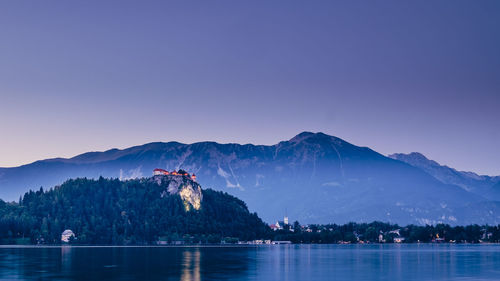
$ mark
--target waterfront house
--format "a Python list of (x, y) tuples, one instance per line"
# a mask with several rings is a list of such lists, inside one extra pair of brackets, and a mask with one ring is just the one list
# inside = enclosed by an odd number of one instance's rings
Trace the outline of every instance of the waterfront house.
[(75, 238), (75, 236), (73, 232), (71, 231), (73, 230), (68, 229), (67, 230), (63, 230), (65, 231), (61, 234), (61, 242), (65, 243), (69, 243), (71, 238), (71, 237)]

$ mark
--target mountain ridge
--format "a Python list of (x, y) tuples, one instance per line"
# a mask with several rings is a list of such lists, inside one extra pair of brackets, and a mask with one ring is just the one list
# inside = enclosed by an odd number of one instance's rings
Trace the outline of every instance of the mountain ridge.
[(407, 163), (423, 170), (445, 184), (452, 184), (460, 187), (467, 191), (470, 191), (485, 196), (489, 199), (498, 200), (500, 199), (500, 190), (495, 189), (495, 185), (500, 182), (500, 176), (495, 176), (481, 175), (471, 172), (459, 171), (446, 165), (442, 165), (435, 161), (428, 158), (422, 154), (417, 152), (413, 152), (408, 154), (398, 153), (389, 155), (388, 157)]
[[(428, 223), (500, 223), (500, 213), (494, 200), (479, 193), (472, 193), (453, 184), (443, 183), (427, 172), (402, 161), (387, 157), (367, 147), (359, 147), (336, 137), (321, 133), (304, 132), (273, 145), (262, 145), (207, 142), (184, 144), (177, 142), (156, 142), (121, 150), (117, 149), (83, 154), (61, 161), (40, 161), (24, 166), (0, 170), (0, 198), (15, 200), (23, 192), (30, 188), (36, 189), (42, 186), (53, 186), (69, 178), (81, 177), (96, 178), (100, 176), (125, 179), (149, 176), (154, 168), (162, 168), (167, 170), (182, 169), (197, 175), (198, 181), (208, 188), (225, 191), (244, 200), (253, 211), (257, 211), (262, 218), (269, 222), (282, 218), (286, 209), (289, 216), (304, 223), (339, 223), (351, 221), (364, 222), (379, 220), (404, 224), (411, 223), (423, 224)], [(482, 202), (491, 202), (470, 213), (465, 212), (468, 207)], [(470, 214), (482, 214), (476, 218)]]

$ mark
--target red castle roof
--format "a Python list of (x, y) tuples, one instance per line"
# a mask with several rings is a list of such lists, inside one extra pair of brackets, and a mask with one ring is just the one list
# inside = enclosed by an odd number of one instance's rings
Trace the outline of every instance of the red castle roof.
[(166, 170), (158, 168), (157, 168), (153, 170), (154, 175), (155, 174), (159, 173), (165, 175), (180, 175), (189, 177), (189, 176), (192, 178), (190, 179), (196, 180), (196, 175), (194, 173), (191, 175), (191, 177), (189, 173), (185, 172), (181, 174), (174, 170), (175, 171), (170, 172)]

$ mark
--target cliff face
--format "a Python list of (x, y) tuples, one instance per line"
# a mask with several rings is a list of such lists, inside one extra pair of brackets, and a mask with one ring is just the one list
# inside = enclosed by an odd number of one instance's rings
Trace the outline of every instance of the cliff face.
[(163, 197), (168, 194), (179, 194), (184, 204), (186, 211), (190, 211), (192, 208), (198, 211), (201, 207), (201, 203), (203, 198), (201, 187), (199, 184), (187, 177), (179, 175), (157, 175), (152, 178), (159, 186), (164, 186), (165, 188), (161, 195)]

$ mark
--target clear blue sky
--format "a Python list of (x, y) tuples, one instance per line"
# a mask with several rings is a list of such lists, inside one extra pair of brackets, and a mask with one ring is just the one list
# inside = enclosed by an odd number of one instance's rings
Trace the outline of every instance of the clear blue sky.
[(14, 166), (49, 157), (69, 157), (83, 152), (127, 147), (153, 141), (170, 141), (193, 142), (206, 140), (273, 145), (302, 131), (320, 131), (340, 137), (357, 145), (368, 146), (382, 153), (419, 151), (433, 159), (459, 169), (500, 176), (500, 1), (148, 1), (20, 1), (0, 1), (0, 166)]

